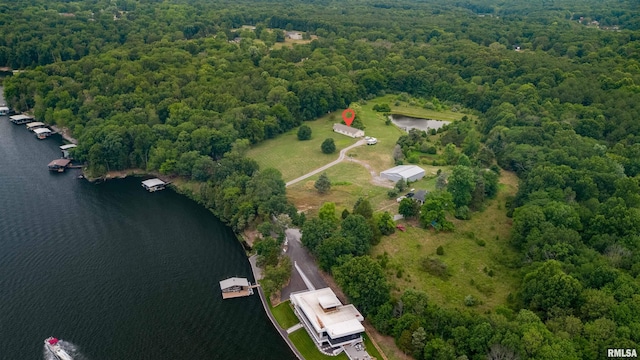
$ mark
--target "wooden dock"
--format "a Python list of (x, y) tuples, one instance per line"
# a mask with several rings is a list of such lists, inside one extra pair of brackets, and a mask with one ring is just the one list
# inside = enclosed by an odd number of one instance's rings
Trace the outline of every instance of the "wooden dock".
[(252, 284), (245, 278), (234, 277), (221, 281), (220, 284), (223, 299), (227, 299), (240, 297), (244, 297), (248, 296), (253, 295), (254, 291), (252, 291), (260, 285), (256, 284)]
[(257, 284), (255, 285), (250, 285), (248, 288), (237, 291), (226, 292), (222, 292), (222, 295), (223, 299), (235, 298), (240, 297), (246, 297), (254, 294), (253, 288), (254, 289), (260, 286)]

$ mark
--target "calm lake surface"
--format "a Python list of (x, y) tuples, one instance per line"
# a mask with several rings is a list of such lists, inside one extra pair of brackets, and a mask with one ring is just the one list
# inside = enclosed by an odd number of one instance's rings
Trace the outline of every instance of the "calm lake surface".
[(118, 180), (96, 185), (76, 178), (79, 170), (69, 170), (63, 174), (48, 173), (47, 164), (60, 156), (61, 139), (55, 136), (46, 140), (38, 140), (22, 125), (12, 125), (6, 117), (0, 117), (0, 307), (0, 358), (4, 360), (43, 359), (43, 339), (53, 336), (66, 340), (81, 358), (90, 360), (185, 359), (294, 359), (293, 355), (265, 315), (258, 296), (222, 301), (218, 281), (230, 276), (253, 277), (243, 249), (232, 233), (209, 212), (194, 202), (169, 190), (153, 193), (144, 192), (139, 179)]
[(451, 123), (448, 121), (434, 120), (409, 117), (404, 115), (395, 115), (390, 115), (393, 123), (397, 126), (407, 131), (415, 128), (421, 130), (426, 131), (429, 129), (438, 129), (445, 125)]

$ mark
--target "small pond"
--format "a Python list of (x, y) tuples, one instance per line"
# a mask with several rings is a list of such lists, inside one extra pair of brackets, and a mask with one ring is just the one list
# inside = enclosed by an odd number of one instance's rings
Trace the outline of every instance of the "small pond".
[(425, 119), (409, 117), (404, 115), (400, 115), (392, 114), (390, 117), (393, 123), (397, 126), (407, 131), (407, 132), (411, 129), (417, 129), (426, 131), (429, 129), (438, 129), (445, 125), (449, 124), (449, 121), (434, 120), (430, 119)]

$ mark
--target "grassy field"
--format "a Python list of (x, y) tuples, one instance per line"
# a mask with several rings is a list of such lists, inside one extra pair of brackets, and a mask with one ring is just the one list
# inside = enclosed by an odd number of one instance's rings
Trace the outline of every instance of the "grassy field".
[(317, 348), (313, 341), (308, 334), (304, 328), (302, 328), (289, 334), (289, 337), (295, 346), (302, 355), (305, 360), (327, 360), (331, 359), (342, 360), (348, 360), (347, 354), (342, 353), (337, 356), (330, 356), (322, 354)]
[(315, 35), (311, 35), (311, 39), (291, 39), (287, 37), (284, 42), (277, 42), (273, 45), (273, 49), (279, 49), (283, 47), (293, 47), (294, 44), (307, 44), (311, 42), (313, 40), (319, 38)]
[(320, 175), (313, 176), (303, 181), (293, 185), (287, 188), (287, 196), (290, 201), (295, 204), (299, 210), (307, 211), (311, 215), (315, 215), (320, 206), (325, 202), (334, 202), (339, 212), (346, 207), (350, 211), (359, 197), (367, 198), (375, 209), (380, 209), (395, 203), (395, 199), (391, 200), (387, 199), (387, 194), (388, 188), (377, 186), (370, 183), (371, 176), (365, 168), (358, 164), (347, 162), (343, 162), (326, 170), (327, 175), (333, 184), (330, 192), (323, 195), (319, 194), (314, 187), (314, 183)]
[[(381, 243), (373, 249), (372, 256), (383, 256), (385, 252), (389, 258), (386, 271), (396, 293), (400, 293), (409, 288), (417, 289), (426, 292), (431, 300), (442, 306), (450, 308), (463, 308), (466, 295), (472, 295), (479, 303), (476, 309), (487, 310), (505, 303), (509, 293), (514, 292), (517, 286), (516, 272), (510, 266), (518, 256), (507, 244), (511, 227), (511, 220), (506, 217), (504, 206), (506, 197), (515, 193), (517, 189), (517, 178), (513, 173), (503, 172), (500, 179), (501, 185), (497, 199), (491, 200), (484, 211), (473, 214), (473, 218), (468, 221), (454, 220), (456, 228), (452, 233), (438, 233), (420, 228), (416, 222), (401, 221), (406, 227), (406, 232), (399, 231), (388, 237), (384, 237)], [(443, 278), (431, 275), (424, 270), (423, 260), (428, 257), (436, 258), (446, 263), (450, 276)], [(436, 255), (437, 246), (442, 246), (445, 254), (441, 256)]]
[[(332, 125), (339, 120), (332, 120), (330, 115), (313, 121), (305, 122), (312, 130), (312, 139), (300, 142), (297, 138), (297, 128), (280, 135), (276, 138), (267, 140), (253, 147), (248, 153), (248, 157), (254, 158), (259, 164), (261, 168), (272, 167), (281, 171), (285, 182), (294, 179), (328, 163), (338, 158), (339, 151), (348, 146), (354, 144), (357, 140), (333, 132)], [(336, 153), (327, 155), (321, 152), (321, 143), (327, 138), (334, 138), (336, 146)]]
[[(341, 120), (341, 110), (312, 121), (304, 123), (312, 128), (312, 139), (307, 141), (298, 141), (297, 136), (297, 128), (279, 136), (256, 145), (249, 151), (248, 156), (253, 158), (259, 163), (261, 168), (273, 167), (281, 171), (284, 181), (290, 181), (336, 159), (340, 150), (356, 142), (356, 140), (333, 132), (332, 125)], [(363, 165), (345, 161), (327, 170), (327, 174), (334, 185), (330, 193), (320, 196), (312, 185), (319, 175), (307, 179), (288, 188), (288, 197), (299, 209), (314, 214), (322, 203), (329, 201), (335, 202), (339, 209), (351, 207), (359, 197), (367, 197), (376, 209), (386, 209), (394, 203), (386, 197), (388, 189), (371, 183), (371, 174)], [(393, 166), (392, 152), (397, 140), (405, 132), (392, 125), (385, 125), (384, 115), (371, 109), (374, 105), (388, 102), (399, 113), (421, 117), (449, 120), (462, 118), (463, 114), (451, 112), (436, 112), (404, 103), (397, 107), (393, 106), (396, 96), (388, 95), (368, 101), (366, 105), (352, 104), (351, 108), (356, 112), (365, 125), (365, 134), (378, 138), (378, 143), (373, 146), (361, 146), (349, 151), (347, 155), (356, 160), (364, 162), (376, 173)], [(329, 155), (323, 154), (320, 149), (320, 144), (328, 137), (334, 138), (337, 148), (336, 153)], [(427, 172), (428, 179), (423, 180), (430, 190), (435, 184), (435, 175), (438, 168), (427, 165), (421, 165)], [(416, 186), (424, 186), (421, 182)]]
[(298, 324), (299, 320), (294, 313), (290, 303), (287, 299), (287, 301), (280, 304), (276, 306), (271, 308), (271, 311), (278, 323), (283, 329), (287, 329), (294, 325)]

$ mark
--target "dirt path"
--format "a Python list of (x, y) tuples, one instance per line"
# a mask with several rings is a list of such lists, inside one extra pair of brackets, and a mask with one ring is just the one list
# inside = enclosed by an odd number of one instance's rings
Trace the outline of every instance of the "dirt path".
[(304, 175), (301, 176), (286, 183), (286, 187), (290, 186), (296, 183), (308, 178), (325, 170), (343, 161), (345, 157), (347, 152), (353, 148), (366, 144), (366, 140), (360, 140), (352, 145), (341, 150), (338, 159), (331, 162)]
[(394, 184), (387, 179), (382, 178), (378, 174), (367, 162), (349, 157), (348, 156), (347, 161), (353, 162), (361, 165), (367, 169), (372, 177), (371, 182), (374, 185), (387, 188), (393, 188)]

